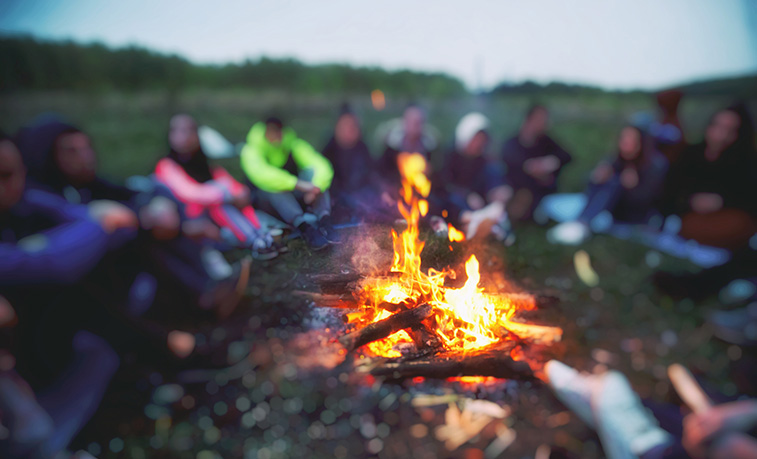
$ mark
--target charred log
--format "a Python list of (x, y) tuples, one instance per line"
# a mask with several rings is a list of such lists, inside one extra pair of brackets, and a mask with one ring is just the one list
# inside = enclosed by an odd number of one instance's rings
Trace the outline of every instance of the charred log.
[(352, 351), (364, 345), (377, 340), (382, 339), (400, 330), (412, 327), (417, 325), (432, 314), (433, 308), (428, 304), (424, 304), (415, 308), (399, 312), (385, 319), (368, 325), (354, 332), (342, 336), (339, 341), (348, 351)]
[(437, 352), (443, 349), (444, 347), (443, 343), (438, 334), (434, 331), (425, 323), (422, 322), (417, 325), (410, 328), (408, 332), (416, 347), (418, 353), (425, 355)]
[(350, 294), (328, 294), (306, 291), (297, 290), (290, 292), (293, 296), (306, 299), (315, 303), (316, 306), (323, 307), (337, 308), (350, 309), (354, 309), (358, 307), (353, 296)]
[(491, 350), (471, 355), (454, 354), (438, 355), (430, 359), (419, 360), (385, 364), (372, 369), (371, 374), (375, 376), (381, 376), (397, 380), (418, 377), (423, 377), (437, 379), (443, 379), (462, 376), (487, 376), (506, 379), (531, 380), (535, 378), (534, 373), (526, 362), (512, 360), (508, 352), (497, 350)]

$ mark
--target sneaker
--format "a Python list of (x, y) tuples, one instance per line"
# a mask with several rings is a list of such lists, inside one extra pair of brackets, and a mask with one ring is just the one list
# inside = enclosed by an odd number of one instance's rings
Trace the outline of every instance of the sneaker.
[(342, 242), (341, 237), (333, 225), (332, 218), (328, 215), (320, 219), (318, 223), (320, 231), (328, 242), (333, 244), (337, 244)]
[(279, 251), (274, 245), (273, 238), (269, 232), (260, 230), (253, 241), (251, 254), (254, 259), (259, 260), (269, 260), (279, 256)]
[(757, 302), (753, 302), (746, 306), (735, 310), (727, 311), (713, 311), (708, 316), (707, 321), (712, 327), (716, 337), (726, 342), (741, 346), (757, 346)]
[(544, 367), (548, 384), (557, 398), (587, 425), (592, 428), (596, 427), (591, 405), (591, 400), (592, 390), (597, 384), (596, 380), (597, 376), (581, 374), (576, 370), (556, 360), (550, 360)]
[(598, 380), (599, 385), (592, 390), (591, 405), (602, 446), (607, 457), (612, 459), (629, 458), (636, 458), (653, 449), (663, 448), (671, 444), (673, 439), (670, 434), (659, 427), (658, 423), (642, 404), (638, 395), (634, 392), (625, 376), (616, 371), (609, 371)]
[(269, 246), (271, 247), (267, 247), (258, 249), (251, 249), (251, 255), (253, 259), (261, 261), (270, 260), (277, 257), (280, 253), (277, 247)]
[(569, 245), (579, 245), (587, 240), (591, 235), (591, 231), (587, 224), (576, 221), (571, 221), (558, 224), (547, 232), (547, 238), (549, 242), (558, 244)]
[(215, 280), (219, 280), (229, 278), (233, 273), (233, 268), (224, 257), (221, 252), (215, 249), (207, 247), (201, 251), (201, 259), (206, 271), (211, 278)]
[(308, 223), (302, 223), (298, 228), (303, 238), (311, 249), (316, 250), (320, 250), (324, 248), (329, 245), (329, 241), (326, 239), (318, 228), (312, 224)]

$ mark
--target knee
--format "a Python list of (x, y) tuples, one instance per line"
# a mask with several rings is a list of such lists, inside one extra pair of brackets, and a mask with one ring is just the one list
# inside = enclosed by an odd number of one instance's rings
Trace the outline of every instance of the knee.
[(74, 336), (73, 343), (74, 353), (83, 357), (93, 365), (110, 375), (114, 374), (120, 365), (120, 358), (114, 349), (102, 338), (87, 331), (80, 331)]

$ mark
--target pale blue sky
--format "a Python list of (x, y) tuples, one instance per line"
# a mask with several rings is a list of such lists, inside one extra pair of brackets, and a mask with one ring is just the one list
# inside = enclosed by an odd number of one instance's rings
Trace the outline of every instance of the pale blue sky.
[(263, 56), (296, 58), (309, 63), (336, 62), (431, 71), (444, 71), (459, 77), (470, 87), (490, 87), (503, 80), (518, 81), (529, 79), (544, 82), (553, 80), (601, 85), (610, 88), (654, 88), (692, 80), (757, 72), (757, 0), (612, 0), (578, 1), (543, 0), (513, 1), (435, 1), (389, 0), (370, 2), (355, 0), (274, 0), (265, 2), (246, 0), (209, 1), (165, 0), (3, 0), (0, 4), (0, 33), (26, 33), (50, 39), (68, 38), (83, 42), (98, 41), (115, 46), (138, 44), (158, 51), (177, 53), (197, 63), (225, 63)]

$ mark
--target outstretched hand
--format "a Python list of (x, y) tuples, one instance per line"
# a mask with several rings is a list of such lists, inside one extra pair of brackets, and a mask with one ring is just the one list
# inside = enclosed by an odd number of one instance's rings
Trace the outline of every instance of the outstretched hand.
[(151, 230), (154, 237), (159, 240), (167, 240), (176, 237), (179, 233), (181, 225), (181, 221), (177, 206), (174, 202), (167, 198), (158, 196), (152, 199), (148, 205), (140, 211), (140, 221), (143, 227)]
[(108, 200), (97, 200), (91, 202), (88, 206), (90, 216), (100, 224), (106, 233), (112, 233), (118, 229), (131, 228), (137, 229), (138, 225), (138, 220), (136, 214), (126, 206), (117, 202)]
[(683, 444), (687, 451), (694, 457), (706, 457), (710, 446), (717, 447), (727, 444), (726, 437), (734, 433), (742, 433), (748, 430), (757, 423), (757, 402), (750, 400), (721, 404), (701, 413), (693, 413), (687, 416), (683, 422), (684, 431)]

